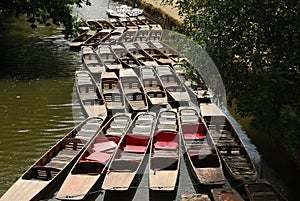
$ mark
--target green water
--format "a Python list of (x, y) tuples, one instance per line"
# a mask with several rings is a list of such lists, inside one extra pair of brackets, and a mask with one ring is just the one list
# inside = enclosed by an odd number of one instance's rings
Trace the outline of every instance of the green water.
[(80, 67), (80, 62), (78, 53), (68, 51), (67, 41), (63, 40), (57, 29), (48, 29), (40, 28), (36, 31), (31, 30), (26, 23), (20, 20), (12, 19), (5, 29), (2, 28), (0, 38), (1, 48), (0, 52), (1, 58), (0, 91), (0, 111), (1, 115), (0, 120), (0, 126), (1, 130), (0, 139), (0, 194), (2, 195), (18, 177), (46, 151), (71, 129), (74, 125), (72, 109), (72, 96), (74, 81), (73, 77), (75, 70)]

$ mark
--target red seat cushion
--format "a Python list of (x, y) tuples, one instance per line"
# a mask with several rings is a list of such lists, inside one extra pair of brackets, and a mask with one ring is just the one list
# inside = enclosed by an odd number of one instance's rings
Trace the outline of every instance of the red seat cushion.
[(195, 134), (184, 134), (184, 139), (190, 139), (201, 140), (206, 139), (204, 138), (206, 137), (201, 134), (197, 133)]
[(105, 153), (101, 152), (95, 152), (91, 154), (87, 157), (86, 156), (86, 160), (99, 162), (102, 163), (106, 163), (110, 158), (112, 154)]
[(181, 125), (183, 133), (187, 134), (191, 134), (196, 133), (203, 134), (204, 132), (204, 126), (201, 122), (201, 124), (185, 124)]
[(124, 148), (124, 152), (132, 152), (141, 153), (145, 153), (147, 149), (147, 146), (130, 145), (129, 145), (126, 145)]
[(158, 149), (169, 149), (173, 150), (178, 148), (178, 144), (179, 143), (175, 142), (170, 141), (172, 142), (161, 141), (157, 141), (155, 144), (155, 148)]

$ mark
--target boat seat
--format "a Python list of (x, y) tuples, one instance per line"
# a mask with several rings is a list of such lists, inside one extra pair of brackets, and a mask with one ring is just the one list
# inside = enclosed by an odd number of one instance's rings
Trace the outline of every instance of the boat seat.
[(108, 141), (106, 142), (102, 142), (94, 144), (94, 146), (93, 150), (97, 152), (110, 152), (114, 150), (117, 146), (118, 145), (114, 142), (112, 141)]
[(126, 145), (124, 148), (124, 152), (128, 152), (139, 153), (145, 153), (147, 149), (147, 146), (133, 145)]
[(201, 122), (201, 124), (182, 124), (181, 127), (184, 134), (195, 134), (195, 133), (199, 134), (203, 134), (204, 132), (204, 126)]
[(174, 150), (178, 149), (178, 144), (177, 142), (169, 141), (171, 142), (165, 141), (157, 141), (154, 146), (156, 150), (157, 149), (163, 149)]
[(189, 140), (191, 139), (196, 140), (204, 140), (205, 138), (206, 137), (201, 134), (197, 133), (193, 134), (184, 134), (184, 139)]
[(50, 180), (56, 176), (61, 170), (56, 168), (51, 167), (39, 166), (34, 166), (32, 169), (33, 173), (33, 177), (38, 179), (45, 180)]
[(87, 157), (86, 157), (84, 161), (91, 161), (103, 163), (107, 163), (111, 156), (111, 153), (98, 152), (94, 152), (91, 154)]

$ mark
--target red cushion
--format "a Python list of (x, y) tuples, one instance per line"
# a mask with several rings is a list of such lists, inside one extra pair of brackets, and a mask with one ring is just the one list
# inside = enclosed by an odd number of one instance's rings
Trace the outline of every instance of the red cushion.
[(147, 146), (142, 146), (130, 145), (126, 145), (124, 148), (124, 152), (132, 152), (141, 153), (145, 153), (147, 149)]
[(156, 133), (154, 137), (155, 139), (155, 141), (177, 141), (178, 135), (178, 133), (174, 131), (160, 131)]
[(187, 133), (191, 134), (195, 133), (204, 134), (204, 125), (202, 124), (184, 124), (182, 125), (181, 125), (183, 133), (185, 134), (189, 134)]
[(201, 140), (206, 139), (204, 138), (206, 137), (201, 134), (195, 133), (197, 134), (184, 134), (184, 139), (190, 139)]
[(144, 146), (148, 145), (148, 143), (150, 139), (150, 137), (149, 136), (145, 136), (133, 134), (127, 134), (125, 137), (125, 144), (127, 145), (131, 145)]
[(155, 144), (155, 149), (169, 149), (173, 150), (178, 148), (178, 144), (179, 143), (175, 142), (170, 141), (172, 142), (161, 141), (157, 141)]
[(106, 163), (110, 158), (112, 154), (105, 153), (101, 152), (95, 152), (91, 154), (87, 157), (86, 156), (86, 160), (99, 162), (104, 163)]
[(118, 137), (106, 137), (100, 136), (102, 137), (99, 137), (95, 139), (95, 143), (97, 143), (111, 141), (115, 142), (117, 145), (120, 140), (120, 138)]

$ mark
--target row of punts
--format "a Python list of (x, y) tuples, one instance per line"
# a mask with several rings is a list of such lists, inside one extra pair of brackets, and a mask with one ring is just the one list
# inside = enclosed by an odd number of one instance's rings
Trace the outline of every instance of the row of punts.
[[(187, 106), (176, 108), (161, 108), (158, 113), (152, 112), (139, 112), (133, 117), (131, 113), (117, 113), (110, 118), (90, 117), (85, 120), (70, 132), (47, 152), (16, 181), (8, 191), (2, 196), (0, 200), (38, 200), (58, 190), (55, 198), (63, 200), (82, 200), (93, 189), (101, 189), (111, 191), (128, 191), (136, 181), (138, 176), (143, 175), (148, 163), (149, 190), (154, 191), (175, 191), (178, 180), (181, 158), (184, 158), (193, 178), (201, 186), (212, 189), (213, 195), (229, 197), (223, 193), (233, 196), (230, 200), (243, 200), (239, 194), (233, 189), (221, 188), (226, 181), (223, 171), (223, 166), (230, 173), (230, 179), (243, 181), (250, 200), (287, 200), (268, 183), (258, 180), (256, 171), (246, 150), (231, 151), (224, 154), (219, 142), (211, 131), (217, 131), (215, 127), (221, 127), (228, 130), (225, 125), (211, 120), (215, 117), (226, 117), (224, 113), (214, 112), (217, 106), (213, 103), (209, 104), (200, 105), (200, 112), (196, 107)], [(234, 129), (226, 136), (238, 144), (240, 141)], [(236, 163), (235, 167), (228, 160), (229, 154)], [(222, 143), (225, 134), (220, 130), (219, 134)], [(184, 195), (203, 199), (203, 195), (193, 195)], [(225, 200), (215, 198), (212, 200)], [(240, 157), (242, 160), (235, 159)]]
[[(148, 187), (150, 191), (171, 192), (177, 189), (181, 159), (184, 158), (191, 176), (199, 186), (211, 190), (213, 197), (206, 199), (219, 200), (244, 200), (234, 189), (223, 188), (227, 181), (224, 172), (228, 174), (228, 180), (243, 182), (250, 200), (260, 200), (270, 196), (279, 200), (286, 200), (272, 188), (253, 187), (252, 183), (259, 185), (257, 171), (238, 133), (225, 114), (217, 105), (209, 101), (192, 103), (190, 94), (191, 90), (186, 86), (178, 73), (182, 70), (179, 66), (182, 59), (176, 51), (162, 41), (162, 35), (161, 27), (143, 16), (131, 18), (111, 18), (107, 20), (88, 20), (86, 24), (97, 28), (92, 35), (89, 31), (69, 44), (81, 48), (81, 54), (83, 69), (75, 72), (75, 80), (76, 90), (86, 119), (71, 131), (48, 151), (17, 180), (0, 200), (40, 200), (57, 191), (56, 198), (62, 200), (81, 200), (94, 190), (119, 191), (126, 191), (139, 181), (138, 177), (147, 170), (149, 183)], [(183, 200), (197, 198), (206, 196), (193, 194), (181, 196)], [(155, 29), (155, 34), (149, 34)], [(140, 31), (134, 33), (135, 28)]]

